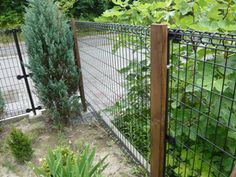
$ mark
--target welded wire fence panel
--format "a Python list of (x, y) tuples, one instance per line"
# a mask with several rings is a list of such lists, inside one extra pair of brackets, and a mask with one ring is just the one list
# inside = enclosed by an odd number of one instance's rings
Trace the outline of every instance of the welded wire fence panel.
[[(23, 76), (22, 67), (26, 70), (26, 74), (30, 73), (24, 65), (27, 64), (28, 59), (22, 35), (20, 30), (8, 30), (4, 31), (0, 31), (0, 90), (4, 103), (4, 111), (1, 115), (0, 119), (3, 119), (23, 114), (25, 114), (27, 109), (33, 109), (29, 98), (29, 94), (27, 90), (25, 81)], [(39, 105), (39, 101), (37, 97), (34, 93), (33, 84), (30, 78), (27, 75), (30, 88), (30, 92), (32, 96), (34, 104), (38, 106)], [(19, 51), (20, 51), (23, 62), (22, 66), (19, 57)], [(16, 38), (18, 42), (18, 50), (17, 52)], [(13, 37), (15, 32), (15, 38)]]
[(225, 35), (192, 31), (170, 30), (169, 35), (170, 39), (169, 44), (170, 50), (169, 54), (170, 58), (169, 81), (168, 112), (168, 135), (174, 138), (171, 144), (167, 143), (166, 164), (166, 176), (178, 176), (183, 177), (187, 176), (222, 177), (228, 177), (236, 161), (236, 98), (235, 94), (236, 90), (236, 36), (232, 35)]
[(149, 135), (150, 131), (150, 55), (150, 40), (149, 29), (145, 27), (113, 24), (106, 24), (83, 22), (77, 23), (79, 33), (79, 44), (80, 54), (85, 91), (87, 101), (94, 107), (97, 112), (100, 112), (102, 119), (106, 124), (116, 135), (121, 142), (139, 162), (148, 168), (148, 165), (150, 141)]

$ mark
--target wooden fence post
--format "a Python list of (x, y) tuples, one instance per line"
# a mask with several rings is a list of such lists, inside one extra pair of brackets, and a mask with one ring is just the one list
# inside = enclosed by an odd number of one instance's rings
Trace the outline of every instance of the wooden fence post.
[(236, 164), (235, 167), (234, 167), (230, 176), (231, 177), (236, 177)]
[(160, 25), (152, 24), (151, 27), (151, 177), (164, 177), (165, 163), (165, 152), (166, 130), (166, 122), (167, 100), (167, 63), (168, 33), (168, 29), (167, 25)]
[(87, 108), (85, 96), (84, 92), (83, 81), (82, 73), (81, 68), (80, 56), (79, 52), (78, 41), (77, 36), (78, 36), (77, 32), (76, 23), (74, 18), (72, 18), (71, 21), (71, 28), (73, 33), (74, 47), (74, 53), (77, 66), (80, 72), (80, 76), (79, 89), (80, 94), (83, 108), (84, 111), (87, 111)]

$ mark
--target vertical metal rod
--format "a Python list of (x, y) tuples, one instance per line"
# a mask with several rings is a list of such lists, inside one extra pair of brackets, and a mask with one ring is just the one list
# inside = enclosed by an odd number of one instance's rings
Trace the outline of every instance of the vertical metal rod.
[[(26, 70), (25, 72), (25, 67), (24, 65), (22, 56), (20, 48), (18, 39), (17, 35), (17, 31), (13, 31), (13, 35), (17, 51), (18, 56), (20, 61), (21, 68), (23, 73), (23, 77), (25, 82), (26, 87), (29, 98), (33, 113), (34, 113), (35, 116), (36, 114), (36, 110), (33, 99), (30, 88), (29, 83), (27, 77)], [(32, 110), (28, 109), (27, 108), (26, 112), (30, 112)]]
[(167, 100), (167, 64), (168, 34), (168, 30), (167, 25), (151, 25), (151, 177), (164, 177), (165, 171), (165, 161), (166, 127), (166, 122)]

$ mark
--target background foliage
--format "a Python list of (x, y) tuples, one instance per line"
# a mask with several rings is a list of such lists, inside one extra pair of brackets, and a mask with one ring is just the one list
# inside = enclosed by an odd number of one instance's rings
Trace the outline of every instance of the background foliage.
[(112, 0), (115, 5), (112, 9), (110, 9), (104, 12), (101, 17), (97, 18), (96, 21), (103, 22), (108, 22), (123, 23), (137, 25), (149, 25), (153, 23), (165, 23), (172, 27), (189, 28), (199, 30), (210, 31), (230, 32), (235, 31), (236, 24), (234, 23), (236, 19), (236, 1), (232, 0), (188, 0), (190, 1), (182, 0), (168, 0), (164, 2), (156, 1), (152, 2), (144, 1), (134, 1), (130, 4), (128, 0), (123, 1), (121, 0)]
[[(101, 15), (104, 11), (110, 7), (112, 7), (112, 3), (108, 0), (55, 0), (59, 5), (64, 12), (69, 16), (73, 16), (76, 18), (80, 18), (84, 20), (91, 20), (95, 17)], [(19, 0), (15, 1), (11, 0), (1, 0), (0, 5), (0, 28), (11, 28), (18, 27), (23, 23), (24, 19), (23, 17), (25, 12), (25, 5), (27, 8), (28, 4), (27, 0)]]

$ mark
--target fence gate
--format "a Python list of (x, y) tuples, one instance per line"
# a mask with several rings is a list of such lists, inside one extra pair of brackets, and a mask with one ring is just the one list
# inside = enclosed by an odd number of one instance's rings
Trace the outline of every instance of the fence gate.
[(34, 92), (33, 84), (30, 78), (30, 74), (25, 66), (28, 61), (28, 59), (20, 28), (11, 30), (0, 31), (0, 91), (5, 104), (4, 112), (2, 117), (0, 119), (1, 120), (15, 116), (21, 115), (33, 111), (34, 114), (36, 114), (36, 110), (42, 107), (37, 105), (39, 105), (39, 101), (37, 97)]

